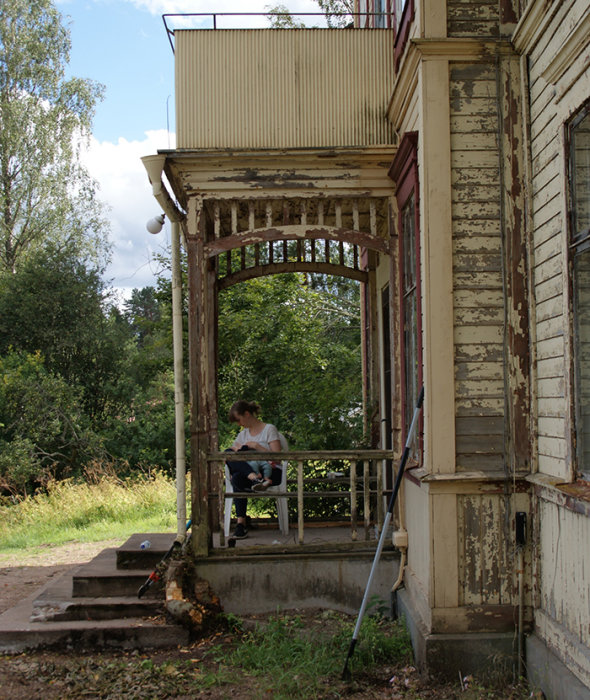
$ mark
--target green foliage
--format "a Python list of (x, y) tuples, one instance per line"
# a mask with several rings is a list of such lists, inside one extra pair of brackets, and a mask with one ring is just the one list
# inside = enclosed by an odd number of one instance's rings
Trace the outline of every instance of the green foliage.
[(133, 395), (127, 410), (112, 416), (105, 427), (105, 447), (110, 454), (130, 464), (133, 469), (158, 466), (173, 474), (173, 462), (175, 453), (174, 392), (174, 383), (172, 370), (158, 373), (146, 388), (139, 388)]
[[(342, 28), (352, 26), (352, 14), (354, 11), (354, 2), (351, 0), (316, 0), (320, 10), (325, 16), (328, 27), (333, 28)], [(278, 3), (274, 5), (266, 5), (265, 9), (272, 28), (303, 28), (306, 26), (305, 22), (295, 19), (288, 9), (284, 4)]]
[(14, 494), (25, 493), (34, 486), (50, 478), (61, 478), (77, 473), (80, 465), (91, 459), (100, 451), (100, 441), (92, 431), (83, 413), (78, 390), (58, 375), (54, 375), (46, 369), (40, 355), (9, 351), (4, 357), (0, 357), (0, 488)]
[(352, 14), (354, 11), (354, 2), (351, 0), (316, 0), (319, 7), (326, 17), (327, 23), (329, 27), (340, 28), (351, 26), (352, 22)]
[(232, 403), (239, 398), (256, 401), (261, 405), (263, 419), (276, 425), (292, 444), (301, 449), (344, 449), (361, 440), (362, 422), (360, 327), (358, 313), (358, 286), (348, 288), (348, 294), (335, 295), (332, 290), (311, 288), (302, 275), (290, 274), (256, 279), (230, 288), (220, 295), (219, 350), (220, 445), (226, 446), (233, 438), (234, 430), (227, 422), (227, 414)]
[(79, 255), (103, 259), (107, 251), (106, 236), (107, 229), (101, 206), (95, 198), (96, 186), (81, 164), (79, 156), (90, 130), (96, 101), (101, 98), (103, 88), (88, 80), (65, 77), (65, 69), (69, 60), (70, 36), (52, 0), (3, 0), (0, 11), (0, 271), (14, 272), (31, 251), (50, 240), (55, 244), (75, 246)]
[(120, 324), (116, 313), (111, 313), (105, 286), (96, 268), (87, 268), (71, 249), (59, 249), (49, 246), (27, 258), (16, 273), (0, 277), (0, 355), (12, 348), (29, 353), (41, 353), (47, 370), (61, 377), (70, 385), (81, 389), (81, 398), (87, 414), (94, 419), (102, 419), (114, 395), (114, 388), (120, 376), (124, 354), (123, 349), (128, 333)]
[(169, 370), (173, 363), (170, 282), (160, 278), (157, 289), (151, 286), (140, 289), (134, 289), (130, 298), (124, 305), (124, 318), (131, 334), (132, 346), (128, 354), (128, 360), (125, 374), (129, 381), (145, 390), (158, 374)]
[(270, 26), (273, 28), (285, 29), (283, 28), (303, 28), (306, 26), (304, 22), (293, 17), (285, 5), (279, 3), (273, 6), (266, 4), (265, 9), (268, 13), (268, 18), (270, 21)]
[[(326, 692), (328, 684), (332, 684), (340, 674), (352, 634), (352, 628), (336, 613), (325, 611), (311, 634), (308, 623), (299, 616), (272, 616), (266, 624), (257, 626), (243, 637), (242, 642), (231, 655), (225, 654), (218, 660), (231, 668), (239, 668), (256, 677), (261, 677), (260, 687), (265, 693), (277, 698), (304, 697), (325, 697), (317, 693)], [(390, 664), (411, 659), (411, 647), (408, 634), (403, 623), (367, 617), (362, 623), (356, 655), (352, 657), (351, 670), (368, 669), (380, 663)]]

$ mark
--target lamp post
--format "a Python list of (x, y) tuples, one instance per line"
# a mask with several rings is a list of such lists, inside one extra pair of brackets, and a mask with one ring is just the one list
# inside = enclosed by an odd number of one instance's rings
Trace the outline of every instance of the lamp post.
[[(184, 380), (182, 326), (182, 285), (180, 251), (180, 225), (178, 221), (171, 221), (172, 303), (173, 353), (175, 416), (175, 466), (177, 501), (177, 541), (184, 541), (186, 534), (186, 459), (185, 436), (184, 401)], [(166, 216), (162, 214), (149, 220), (146, 225), (147, 230), (153, 234), (158, 234), (162, 229)]]

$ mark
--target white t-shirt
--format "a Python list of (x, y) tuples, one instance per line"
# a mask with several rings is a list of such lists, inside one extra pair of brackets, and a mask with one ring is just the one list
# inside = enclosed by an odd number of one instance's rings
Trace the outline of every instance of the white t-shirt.
[(279, 432), (275, 426), (271, 424), (264, 424), (263, 430), (254, 436), (251, 435), (248, 428), (243, 428), (237, 436), (234, 444), (241, 446), (249, 442), (256, 442), (262, 447), (263, 451), (271, 451), (270, 444), (271, 442), (277, 440), (281, 441)]

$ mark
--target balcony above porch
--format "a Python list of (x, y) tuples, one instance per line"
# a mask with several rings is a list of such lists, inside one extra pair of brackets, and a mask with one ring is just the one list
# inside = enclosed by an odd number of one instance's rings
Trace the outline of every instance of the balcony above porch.
[(394, 132), (385, 114), (394, 80), (394, 30), (338, 29), (311, 29), (244, 29), (210, 30), (178, 29), (174, 31), (176, 85), (177, 150), (301, 149), (361, 147), (394, 145)]

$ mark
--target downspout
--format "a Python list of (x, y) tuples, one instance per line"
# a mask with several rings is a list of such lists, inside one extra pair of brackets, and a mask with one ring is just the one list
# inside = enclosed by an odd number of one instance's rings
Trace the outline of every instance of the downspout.
[(175, 412), (175, 448), (177, 503), (177, 541), (184, 542), (186, 531), (186, 444), (185, 437), (183, 343), (182, 304), (182, 285), (180, 251), (180, 225), (179, 221), (173, 221), (171, 227), (172, 299), (173, 353)]
[(141, 159), (148, 174), (154, 196), (171, 222), (172, 307), (174, 391), (175, 409), (175, 462), (177, 501), (177, 534), (176, 541), (182, 543), (186, 537), (186, 452), (184, 402), (183, 337), (182, 330), (182, 285), (180, 251), (181, 222), (185, 221), (187, 215), (177, 206), (161, 180), (166, 158), (163, 154), (145, 156)]

